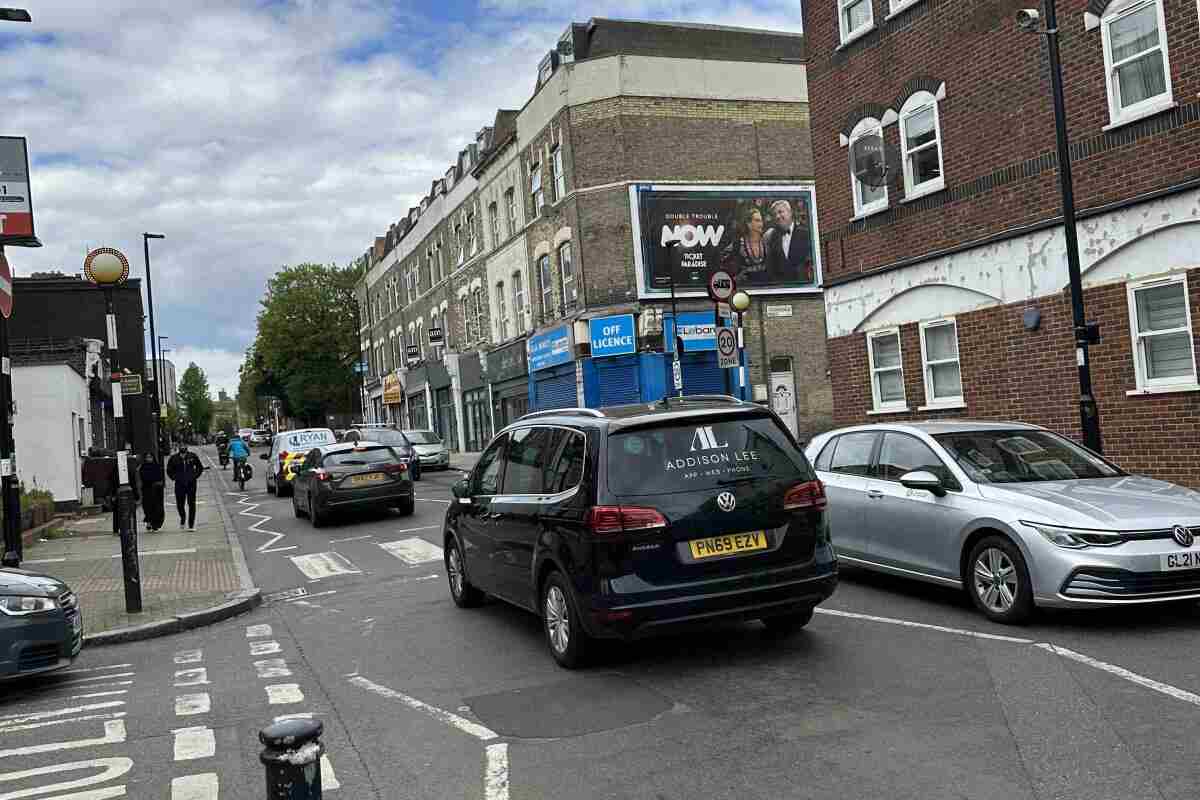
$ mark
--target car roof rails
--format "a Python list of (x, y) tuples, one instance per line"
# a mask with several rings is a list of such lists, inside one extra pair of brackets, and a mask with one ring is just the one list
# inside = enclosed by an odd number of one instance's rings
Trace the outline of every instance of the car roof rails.
[(533, 412), (523, 415), (520, 420), (532, 419), (553, 416), (585, 416), (597, 418), (603, 418), (607, 415), (596, 409), (577, 407), (573, 407)]
[(665, 395), (658, 403), (663, 406), (669, 408), (671, 401), (678, 402), (721, 402), (736, 405), (745, 402), (733, 396), (720, 394), (692, 394), (694, 395), (677, 396)]

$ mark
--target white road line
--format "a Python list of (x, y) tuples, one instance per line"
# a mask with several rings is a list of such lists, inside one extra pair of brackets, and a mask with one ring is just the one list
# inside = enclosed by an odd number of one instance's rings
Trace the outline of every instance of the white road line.
[(416, 501), (425, 502), (433, 502), (437, 503), (450, 504), (450, 501), (446, 500), (433, 499), (419, 498), (415, 498)]
[(177, 651), (173, 659), (175, 664), (179, 665), (191, 663), (197, 663), (201, 662), (203, 658), (202, 651), (199, 649)]
[(485, 742), (497, 738), (497, 734), (484, 726), (450, 712), (425, 703), (417, 699), (371, 681), (361, 676), (356, 676), (349, 679), (350, 683), (384, 697), (397, 700), (410, 708), (420, 711), (465, 733)]
[(86, 699), (100, 697), (124, 695), (128, 693), (128, 690), (112, 690), (114, 691), (109, 691), (90, 693), (78, 695), (70, 695), (67, 699), (71, 700)]
[(395, 530), (396, 533), (407, 533), (425, 530), (436, 529), (441, 529), (443, 525), (431, 525), (425, 526)]
[(173, 730), (174, 738), (174, 761), (191, 760), (210, 757), (215, 755), (215, 738), (214, 731), (210, 728), (202, 726), (177, 729)]
[(298, 548), (298, 546), (284, 546), (261, 551), (259, 552), (268, 553), (281, 552), (293, 550)]
[(300, 719), (313, 719), (313, 712), (299, 712), (290, 714), (276, 716), (272, 721), (276, 723), (287, 720)]
[(378, 544), (380, 547), (411, 566), (432, 562), (441, 562), (444, 558), (442, 548), (418, 537), (410, 537), (410, 538)]
[(211, 710), (211, 703), (210, 696), (206, 693), (190, 694), (180, 695), (175, 698), (175, 714), (178, 716), (186, 716), (207, 713)]
[(341, 543), (345, 542), (356, 541), (374, 538), (373, 534), (366, 534), (368, 535), (357, 536), (330, 540), (330, 544)]
[(171, 800), (217, 800), (219, 793), (219, 781), (216, 773), (204, 773), (195, 775), (185, 776), (172, 779), (171, 788)]
[(509, 800), (509, 773), (507, 743), (498, 743), (486, 746), (486, 765), (484, 783), (484, 794), (485, 800)]
[(254, 624), (246, 627), (246, 637), (250, 638), (267, 637), (272, 635), (272, 627), (268, 624)]
[(320, 597), (329, 595), (336, 594), (338, 590), (328, 590), (322, 592), (300, 596), (286, 600), (283, 602), (292, 603), (316, 597)]
[(268, 701), (271, 705), (296, 703), (303, 702), (304, 696), (298, 684), (291, 683), (289, 684), (283, 684), (269, 685), (264, 687), (268, 696)]
[(119, 719), (106, 721), (104, 725), (105, 731), (104, 736), (98, 738), (40, 744), (0, 751), (0, 758), (15, 756), (21, 756), (55, 752), (63, 750), (83, 748), (101, 745), (123, 743), (126, 739), (126, 730), (124, 720)]
[(1050, 643), (1037, 643), (1036, 646), (1058, 655), (1078, 662), (1121, 678), (1148, 689), (1196, 706), (1200, 706), (1200, 695), (1155, 680), (1123, 668)]
[(296, 556), (288, 557), (303, 574), (310, 579), (318, 580), (341, 574), (360, 574), (361, 572), (355, 565), (339, 553), (333, 552), (323, 552)]
[[(197, 552), (196, 548), (182, 548), (178, 549), (171, 549), (157, 550), (139, 551), (139, 556), (156, 555), (170, 555), (193, 554)], [(114, 559), (122, 557), (121, 553), (109, 556)]]
[(252, 662), (259, 678), (271, 678), (288, 677), (292, 675), (292, 671), (288, 668), (285, 660), (281, 658), (279, 659), (269, 659)]
[(33, 713), (25, 712), (0, 716), (0, 727), (54, 717), (119, 707), (124, 705), (124, 701), (107, 701), (99, 703), (87, 704), (74, 707)]
[(283, 549), (294, 549), (294, 547), (282, 548), (272, 548), (275, 543), (286, 536), (286, 534), (261, 528), (263, 524), (272, 520), (271, 516), (257, 513), (253, 510), (259, 507), (262, 503), (251, 503), (248, 497), (242, 496), (238, 504), (247, 507), (238, 514), (258, 518), (258, 520), (248, 527), (248, 531), (262, 534), (272, 537), (268, 541), (258, 547), (257, 552), (264, 553), (273, 552)]
[(67, 685), (74, 685), (87, 682), (96, 681), (109, 680), (115, 678), (130, 677), (137, 674), (134, 672), (121, 672), (82, 678), (74, 678), (66, 683), (56, 684), (60, 686)]
[(208, 685), (207, 670), (203, 667), (180, 670), (176, 671), (174, 677), (174, 687), (182, 687), (202, 685)]
[[(131, 686), (134, 682), (130, 680), (125, 681), (116, 681), (107, 683), (90, 684), (83, 688), (102, 688), (118, 686)], [(67, 681), (62, 683), (54, 684), (54, 688), (60, 688), (74, 686), (78, 686), (86, 679), (82, 679), (77, 681)]]
[(77, 668), (56, 672), (55, 675), (60, 676), (103, 671), (115, 669), (125, 669), (131, 667), (132, 663), (124, 663), (111, 665), (86, 668)]
[[(0, 794), (0, 800), (11, 800), (41, 794), (55, 793), (68, 789), (76, 789), (114, 780), (128, 773), (133, 765), (132, 759), (125, 757), (114, 757), (59, 764), (55, 764), (0, 774), (0, 782), (17, 781), (39, 776), (82, 770), (92, 771), (98, 768), (101, 772), (87, 775), (82, 778)], [(56, 800), (101, 800), (125, 795), (125, 785), (56, 796)]]
[(930, 630), (973, 638), (1000, 641), (1021, 644), (1034, 644), (1032, 639), (984, 633), (965, 629), (954, 628), (894, 618), (870, 615), (832, 609), (818, 608), (814, 612), (821, 614), (914, 628)]
[(22, 563), (27, 564), (45, 564), (66, 562), (68, 558), (62, 557), (54, 557), (56, 558), (36, 559), (22, 559)]
[(328, 755), (323, 754), (320, 761), (321, 765), (322, 790), (330, 790), (339, 789), (341, 785), (337, 778)]
[(50, 720), (28, 724), (16, 725), (0, 728), (0, 735), (15, 732), (26, 731), (64, 724), (71, 724), (94, 720), (110, 720), (123, 718), (127, 716), (126, 712), (115, 712), (111, 713), (94, 714)]
[(281, 648), (280, 643), (273, 641), (258, 641), (250, 643), (250, 656), (257, 656), (268, 655), (281, 652)]

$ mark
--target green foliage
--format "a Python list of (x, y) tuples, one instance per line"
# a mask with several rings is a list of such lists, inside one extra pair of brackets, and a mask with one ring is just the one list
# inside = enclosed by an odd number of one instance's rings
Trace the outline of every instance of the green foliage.
[(186, 409), (186, 421), (190, 422), (193, 433), (207, 434), (211, 426), (213, 415), (213, 404), (207, 379), (203, 370), (192, 361), (184, 372), (177, 391), (180, 402)]

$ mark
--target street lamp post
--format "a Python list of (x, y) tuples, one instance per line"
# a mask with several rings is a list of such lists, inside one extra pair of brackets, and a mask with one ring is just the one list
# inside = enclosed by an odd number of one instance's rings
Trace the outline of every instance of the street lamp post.
[(104, 291), (106, 310), (106, 327), (112, 398), (118, 448), (116, 455), (117, 485), (116, 501), (114, 505), (114, 527), (120, 536), (123, 567), (126, 609), (128, 613), (139, 613), (142, 607), (136, 531), (136, 517), (128, 458), (131, 438), (129, 428), (124, 419), (121, 373), (113, 295), (114, 288), (124, 283), (129, 276), (129, 264), (124, 255), (113, 248), (100, 248), (90, 252), (84, 261), (85, 276)]
[(730, 300), (730, 304), (737, 314), (737, 340), (739, 364), (739, 393), (741, 399), (746, 400), (746, 386), (747, 382), (743, 328), (743, 314), (750, 307), (751, 299), (746, 291), (737, 291)]
[(1079, 407), (1082, 438), (1085, 446), (1098, 453), (1103, 452), (1098, 408), (1093, 392), (1090, 367), (1089, 345), (1099, 343), (1098, 325), (1086, 323), (1076, 225), (1076, 214), (1070, 153), (1066, 124), (1066, 116), (1055, 0), (1043, 0), (1046, 28), (1038, 29), (1039, 12), (1027, 9), (1018, 12), (1017, 18), (1020, 28), (1046, 36), (1055, 117), (1056, 139), (1067, 261), (1068, 268), (1079, 387)]
[(156, 334), (149, 243), (150, 239), (162, 239), (166, 237), (162, 234), (143, 233), (144, 253), (151, 342), (151, 379), (155, 384), (155, 395), (152, 404), (152, 415), (154, 419), (152, 427), (153, 443), (156, 453), (159, 449), (160, 431), (161, 390), (159, 389), (160, 365), (157, 354), (157, 338)]

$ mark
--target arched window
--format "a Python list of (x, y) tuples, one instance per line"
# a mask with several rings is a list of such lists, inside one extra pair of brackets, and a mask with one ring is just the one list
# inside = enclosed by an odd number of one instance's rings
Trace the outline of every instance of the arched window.
[(905, 198), (909, 199), (940, 190), (944, 188), (942, 147), (938, 103), (938, 98), (927, 91), (920, 91), (913, 94), (904, 104), (899, 114), (900, 136), (905, 186)]
[(1121, 124), (1162, 110), (1173, 104), (1163, 0), (1119, 0), (1110, 4), (1101, 18), (1101, 26), (1111, 124)]
[[(852, 171), (850, 176), (855, 216), (865, 216), (887, 208), (888, 204), (888, 194), (886, 186), (874, 187), (864, 183), (856, 178)], [(883, 131), (880, 121), (870, 116), (861, 120), (854, 128), (849, 138), (850, 153), (853, 153), (855, 141), (869, 135), (883, 136)]]

